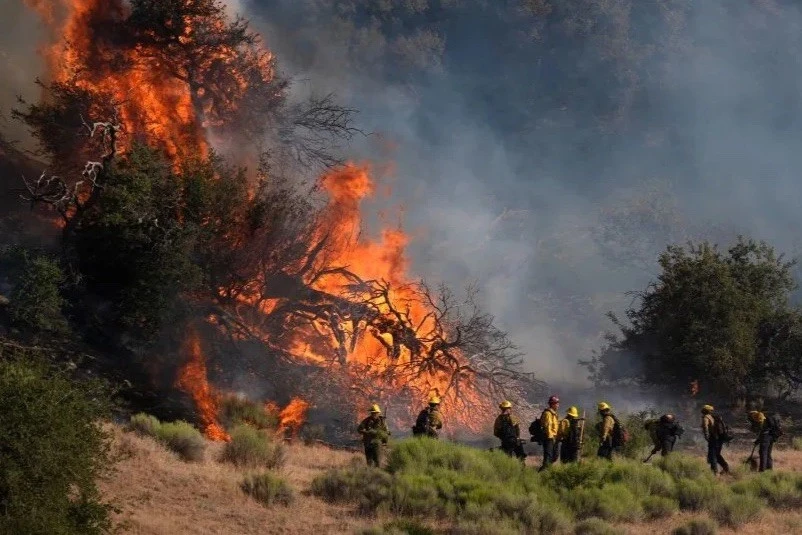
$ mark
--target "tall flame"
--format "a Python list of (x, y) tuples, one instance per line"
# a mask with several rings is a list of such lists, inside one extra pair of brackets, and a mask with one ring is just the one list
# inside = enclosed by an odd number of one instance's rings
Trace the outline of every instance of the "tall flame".
[(185, 364), (179, 371), (176, 386), (191, 395), (197, 409), (206, 436), (212, 440), (223, 441), (229, 441), (230, 437), (218, 422), (218, 413), (220, 397), (219, 393), (208, 383), (206, 361), (202, 349), (199, 335), (195, 329), (189, 329), (184, 345)]

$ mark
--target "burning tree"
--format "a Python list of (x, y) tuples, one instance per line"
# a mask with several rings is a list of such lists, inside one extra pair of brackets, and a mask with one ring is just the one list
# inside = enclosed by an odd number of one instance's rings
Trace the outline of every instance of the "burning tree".
[[(349, 412), (367, 399), (403, 402), (398, 416), (409, 417), (419, 400), (433, 391), (444, 397), (446, 414), (475, 429), (488, 419), (499, 396), (523, 400), (526, 388), (540, 384), (520, 371), (521, 357), (509, 339), (477, 305), (473, 289), (461, 299), (444, 286), (434, 289), (409, 277), (405, 248), (409, 238), (401, 229), (385, 229), (377, 240), (362, 236), (361, 204), (375, 189), (367, 167), (348, 164), (327, 171), (310, 191), (278, 182), (273, 172), (249, 173), (208, 150), (207, 129), (233, 129), (253, 135), (257, 122), (281, 138), (282, 128), (301, 127), (311, 133), (296, 147), (298, 160), (328, 164), (326, 136), (350, 136), (350, 112), (328, 98), (273, 123), (287, 101), (273, 61), (243, 19), (228, 20), (219, 1), (115, 2), (66, 2), (65, 19), (51, 19), (74, 48), (63, 63), (52, 63), (48, 98), (15, 113), (30, 127), (59, 174), (26, 182), (29, 200), (54, 205), (65, 222), (65, 260), (80, 277), (74, 304), (78, 318), (101, 331), (119, 333), (115, 341), (147, 357), (147, 368), (179, 367), (177, 385), (192, 394), (208, 434), (221, 439), (215, 413), (220, 392), (208, 384), (205, 370), (214, 370), (223, 389), (227, 372), (243, 368), (229, 351), (205, 352), (197, 336), (226, 336), (234, 348), (257, 343), (263, 357), (247, 364), (247, 372), (270, 382), (288, 368), (311, 370), (326, 381), (297, 385), (282, 397), (302, 394), (311, 401), (334, 399)], [(184, 349), (177, 360), (175, 348), (153, 358), (154, 342), (172, 330)], [(187, 330), (202, 320), (208, 325), (203, 331)], [(481, 416), (466, 411), (487, 408)], [(99, 115), (110, 120), (90, 124)]]

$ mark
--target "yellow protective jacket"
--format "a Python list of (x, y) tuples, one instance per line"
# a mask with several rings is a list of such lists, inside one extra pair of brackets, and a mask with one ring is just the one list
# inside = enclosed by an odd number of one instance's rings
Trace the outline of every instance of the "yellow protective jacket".
[(358, 426), (357, 431), (362, 435), (363, 443), (366, 445), (377, 445), (382, 443), (387, 444), (390, 433), (383, 416), (367, 416)]
[(704, 414), (701, 421), (701, 425), (704, 437), (706, 441), (710, 441), (711, 437), (713, 437), (715, 433), (714, 426), (714, 419), (712, 414)]
[(612, 435), (615, 422), (614, 418), (611, 414), (607, 414), (602, 417), (602, 421), (598, 423), (598, 427), (600, 442), (604, 443), (605, 442), (612, 439)]
[(559, 418), (556, 412), (552, 408), (547, 408), (542, 412), (540, 419), (541, 425), (546, 439), (556, 440), (559, 433)]

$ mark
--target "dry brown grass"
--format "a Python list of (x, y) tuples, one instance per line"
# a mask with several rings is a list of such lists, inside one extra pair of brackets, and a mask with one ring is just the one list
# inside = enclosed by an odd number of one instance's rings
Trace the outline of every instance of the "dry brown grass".
[(352, 516), (346, 509), (330, 505), (304, 493), (314, 476), (326, 468), (346, 463), (354, 454), (322, 448), (291, 445), (286, 466), (280, 472), (296, 491), (296, 499), (290, 508), (280, 507), (266, 508), (241, 492), (240, 483), (248, 472), (217, 461), (223, 445), (215, 443), (209, 446), (206, 460), (200, 463), (186, 463), (152, 439), (115, 429), (115, 450), (121, 457), (112, 476), (101, 482), (101, 488), (107, 498), (113, 500), (122, 510), (116, 519), (122, 523), (124, 533), (148, 535), (209, 534), (264, 534), (351, 533), (370, 524), (367, 520)]
[[(205, 462), (187, 463), (152, 439), (139, 436), (114, 428), (115, 450), (121, 458), (113, 475), (101, 483), (102, 491), (123, 510), (116, 519), (122, 522), (124, 533), (143, 535), (204, 534), (305, 534), (354, 533), (372, 525), (381, 525), (383, 521), (355, 516), (351, 509), (328, 504), (308, 494), (312, 479), (326, 469), (344, 464), (358, 454), (334, 450), (321, 446), (307, 446), (296, 444), (289, 447), (287, 463), (280, 473), (293, 487), (297, 497), (291, 506), (265, 508), (242, 492), (240, 484), (244, 476), (251, 472), (218, 461), (223, 445), (215, 442), (209, 446)], [(802, 511), (774, 511), (766, 509), (758, 520), (738, 529), (737, 534), (758, 535), (802, 533)], [(643, 524), (619, 524), (619, 528), (628, 535), (668, 534), (677, 527), (695, 516), (682, 512), (669, 518)], [(775, 452), (775, 463), (778, 469), (802, 472), (802, 452), (784, 448)], [(747, 457), (750, 450), (742, 448), (724, 450), (733, 467)], [(734, 530), (720, 529), (720, 535), (735, 534)]]

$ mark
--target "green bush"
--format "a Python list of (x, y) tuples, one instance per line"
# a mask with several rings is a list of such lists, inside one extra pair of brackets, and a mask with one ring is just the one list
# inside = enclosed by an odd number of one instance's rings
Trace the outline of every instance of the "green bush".
[(110, 437), (99, 423), (109, 415), (110, 399), (106, 388), (101, 382), (80, 380), (48, 363), (43, 355), (32, 350), (26, 350), (0, 339), (0, 448), (0, 533), (81, 535), (106, 533), (111, 529), (110, 506), (101, 502), (95, 480), (110, 467)]
[(178, 454), (184, 461), (199, 462), (204, 459), (207, 442), (199, 431), (186, 421), (161, 422), (155, 417), (142, 413), (132, 416), (128, 428), (140, 434), (153, 437), (168, 448)]
[(61, 294), (61, 287), (65, 280), (62, 270), (56, 261), (46, 256), (34, 253), (19, 247), (0, 250), (0, 273), (8, 274), (11, 285), (11, 291), (9, 295), (8, 314), (13, 326), (26, 334), (36, 335), (43, 332), (64, 333), (68, 331), (68, 324), (62, 312), (65, 302)]
[(498, 452), (487, 452), (441, 441), (416, 439), (397, 442), (388, 458), (388, 471), (369, 468), (360, 463), (329, 471), (314, 480), (312, 492), (329, 500), (357, 503), (363, 513), (389, 513), (406, 516), (450, 519), (454, 533), (483, 533), (477, 526), (494, 526), (487, 533), (498, 533), (503, 526), (509, 526), (511, 532), (544, 533), (569, 533), (571, 526), (570, 513), (560, 504), (557, 494), (545, 489), (533, 471), (523, 469), (518, 461)]
[(221, 424), (227, 429), (232, 429), (237, 426), (243, 424), (247, 424), (259, 429), (264, 429), (273, 430), (277, 429), (279, 422), (278, 418), (274, 415), (267, 412), (262, 405), (237, 396), (227, 396), (221, 401), (219, 409), (219, 415)]
[(647, 496), (641, 500), (641, 504), (647, 519), (656, 519), (668, 517), (674, 514), (679, 508), (676, 500), (660, 496)]
[(157, 432), (157, 438), (173, 451), (186, 461), (199, 462), (203, 460), (207, 443), (202, 435), (197, 429), (187, 422), (183, 421), (162, 423)]
[(159, 430), (161, 426), (161, 422), (154, 416), (143, 413), (139, 413), (132, 416), (129, 423), (129, 430), (133, 431), (139, 434), (156, 438)]
[(759, 515), (763, 505), (757, 498), (746, 495), (738, 495), (727, 489), (726, 491), (716, 495), (708, 506), (711, 515), (721, 524), (727, 525), (733, 528), (737, 528), (753, 520)]
[(654, 465), (669, 474), (675, 481), (688, 480), (704, 480), (712, 482), (715, 479), (709, 467), (703, 459), (679, 453), (674, 453), (656, 460)]
[(718, 535), (718, 527), (714, 521), (704, 518), (693, 519), (678, 527), (672, 531), (672, 535)]
[(566, 494), (564, 498), (579, 519), (594, 517), (612, 521), (637, 521), (643, 516), (643, 510), (638, 499), (624, 483), (610, 483), (598, 488), (580, 488)]
[(802, 451), (802, 437), (793, 437), (791, 440), (791, 445), (794, 450), (798, 451)]
[(275, 504), (288, 505), (293, 502), (294, 496), (293, 492), (287, 481), (272, 473), (267, 472), (263, 473), (250, 475), (243, 480), (241, 487), (244, 492), (262, 504), (267, 506)]
[(623, 535), (623, 531), (618, 529), (604, 521), (598, 518), (590, 518), (577, 523), (574, 531), (575, 535)]
[(244, 424), (234, 427), (230, 434), (232, 439), (225, 445), (222, 456), (222, 460), (238, 466), (260, 467), (274, 469), (283, 466), (286, 459), (286, 450), (282, 443), (275, 442), (267, 432), (253, 428), (249, 425)]
[(770, 471), (747, 477), (733, 484), (732, 489), (736, 493), (765, 499), (770, 506), (776, 508), (793, 508), (802, 507), (802, 478), (794, 474)]
[(306, 446), (313, 445), (319, 441), (323, 440), (325, 437), (325, 427), (319, 424), (305, 425), (300, 433), (301, 438)]

